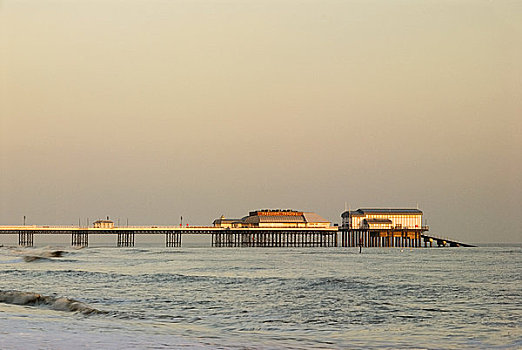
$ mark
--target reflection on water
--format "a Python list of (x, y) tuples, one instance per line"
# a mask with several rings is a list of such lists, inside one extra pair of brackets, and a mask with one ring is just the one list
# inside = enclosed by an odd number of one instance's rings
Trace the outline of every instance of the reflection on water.
[[(61, 312), (37, 303), (26, 306), (0, 304), (0, 325), (4, 332), (0, 339), (0, 346), (17, 347), (8, 335), (21, 327), (27, 330), (26, 341), (35, 345), (47, 341), (65, 347), (73, 333), (78, 346), (96, 341), (110, 348), (131, 348), (185, 346), (192, 348), (220, 347), (229, 348), (352, 348), (363, 347), (422, 348), (516, 348), (522, 346), (520, 322), (522, 318), (520, 281), (522, 268), (521, 247), (437, 249), (367, 249), (360, 255), (357, 249), (333, 248), (262, 249), (248, 248), (90, 248), (53, 254), (57, 249), (13, 249), (0, 247), (0, 297), (14, 292), (43, 294), (52, 300), (70, 300), (105, 313), (88, 315), (77, 312)], [(22, 260), (19, 256), (38, 256), (46, 259)]]

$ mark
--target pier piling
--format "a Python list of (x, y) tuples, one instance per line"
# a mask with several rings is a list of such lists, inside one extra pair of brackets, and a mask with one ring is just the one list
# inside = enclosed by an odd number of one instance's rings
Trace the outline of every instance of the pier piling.
[(118, 233), (118, 237), (117, 246), (120, 247), (134, 247), (135, 239), (135, 234), (132, 232), (120, 232)]
[(88, 245), (88, 232), (86, 231), (80, 231), (76, 232), (71, 233), (71, 244), (72, 246), (83, 247), (87, 247)]
[(181, 247), (181, 233), (177, 232), (167, 232), (165, 233), (166, 237), (166, 247)]
[(303, 232), (289, 231), (283, 230), (274, 232), (273, 230), (261, 231), (236, 230), (232, 231), (225, 231), (212, 233), (212, 246), (215, 247), (332, 247), (337, 246), (337, 231), (323, 231)]
[(31, 247), (34, 245), (34, 234), (31, 232), (19, 232), (19, 244), (20, 246)]

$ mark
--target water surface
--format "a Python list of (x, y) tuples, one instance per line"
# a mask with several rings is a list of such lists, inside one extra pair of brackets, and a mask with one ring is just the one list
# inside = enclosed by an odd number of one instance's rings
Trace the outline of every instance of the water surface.
[(77, 301), (100, 312), (85, 313), (65, 308), (50, 304), (0, 302), (0, 349), (61, 348), (161, 349), (174, 348), (205, 349), (255, 349), (426, 348), (430, 349), (465, 348), (522, 348), (521, 305), (522, 247), (506, 247), (409, 249), (405, 248), (367, 249), (361, 254), (354, 248), (162, 248), (154, 247), (65, 249), (63, 256), (49, 256), (57, 248), (0, 248), (0, 290), (38, 293), (56, 299)]

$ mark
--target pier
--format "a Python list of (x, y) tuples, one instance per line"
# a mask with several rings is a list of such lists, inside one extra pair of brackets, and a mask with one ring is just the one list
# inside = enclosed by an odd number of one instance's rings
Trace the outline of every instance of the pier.
[(189, 227), (170, 226), (166, 227), (127, 227), (101, 228), (37, 226), (0, 226), (0, 236), (11, 235), (18, 235), (18, 245), (29, 247), (34, 245), (36, 235), (71, 235), (71, 245), (77, 247), (88, 247), (90, 235), (115, 235), (116, 247), (134, 247), (136, 243), (135, 235), (163, 235), (165, 239), (165, 247), (182, 247), (182, 235), (211, 235), (211, 247), (359, 247), (369, 248), (374, 247), (409, 247), (413, 248), (430, 247), (472, 247), (474, 246), (448, 238), (426, 234), (427, 228), (417, 230), (405, 229), (381, 230), (359, 229), (349, 229), (334, 227), (324, 228), (227, 228), (207, 226)]
[(18, 235), (18, 245), (29, 247), (34, 245), (36, 235), (71, 235), (71, 245), (77, 247), (88, 247), (90, 235), (115, 235), (117, 247), (134, 247), (136, 243), (135, 235), (163, 235), (165, 239), (165, 247), (182, 247), (182, 235), (211, 235), (211, 247), (361, 247), (367, 248), (376, 247), (409, 247), (413, 248), (430, 247), (473, 247), (473, 245), (457, 241), (453, 239), (440, 237), (425, 233), (427, 228), (415, 230), (407, 229), (378, 230), (364, 229), (348, 229), (335, 227), (323, 228), (228, 228), (206, 226), (194, 227), (180, 227), (176, 226), (162, 227), (126, 227), (102, 228), (35, 226), (0, 226), (0, 236), (11, 235)]
[[(412, 248), (443, 247), (472, 247), (472, 245), (428, 234), (429, 226), (422, 226), (422, 211), (415, 209), (369, 208), (342, 212), (342, 226), (334, 225), (316, 213), (299, 211), (288, 209), (265, 209), (252, 211), (241, 219), (228, 219), (223, 216), (213, 221), (213, 226), (134, 226), (118, 227), (107, 216), (106, 220), (98, 220), (93, 223), (93, 227), (69, 226), (0, 226), (0, 235), (18, 235), (18, 245), (30, 247), (34, 246), (34, 235), (71, 235), (71, 246), (84, 247), (89, 246), (89, 237), (93, 235), (116, 235), (116, 247), (135, 247), (135, 235), (164, 235), (166, 247), (182, 247), (182, 235), (211, 235), (211, 247), (358, 247), (362, 248), (381, 247), (408, 247)], [(340, 232), (340, 244), (338, 240)]]

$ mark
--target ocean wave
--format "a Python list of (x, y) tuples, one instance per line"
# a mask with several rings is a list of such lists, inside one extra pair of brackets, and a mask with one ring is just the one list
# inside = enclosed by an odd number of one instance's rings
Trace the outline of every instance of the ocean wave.
[(0, 290), (0, 302), (8, 304), (35, 306), (41, 306), (48, 307), (53, 310), (62, 311), (77, 312), (83, 314), (95, 314), (106, 313), (89, 306), (82, 302), (64, 297), (59, 297), (47, 296), (32, 292), (10, 291), (4, 291)]
[(26, 262), (32, 262), (44, 260), (51, 260), (54, 258), (60, 258), (69, 252), (63, 250), (59, 250), (49, 249), (43, 248), (45, 249), (24, 249), (20, 250), (18, 249), (12, 250), (12, 254), (15, 255), (21, 256), (22, 260)]
[[(29, 279), (34, 278), (47, 278), (51, 279), (62, 278), (88, 278), (94, 280), (109, 280), (134, 279), (133, 275), (110, 272), (99, 272), (67, 269), (65, 270), (39, 270), (17, 269), (0, 269), (0, 279), (4, 276), (11, 276), (27, 278)], [(74, 261), (72, 260), (60, 260), (61, 262), (66, 261)], [(23, 259), (19, 260), (23, 262)]]
[(69, 252), (62, 250), (53, 249), (47, 248), (24, 248), (20, 249), (20, 248), (11, 249), (11, 254), (21, 256), (26, 256), (40, 258), (48, 258), (46, 259), (62, 257)]

